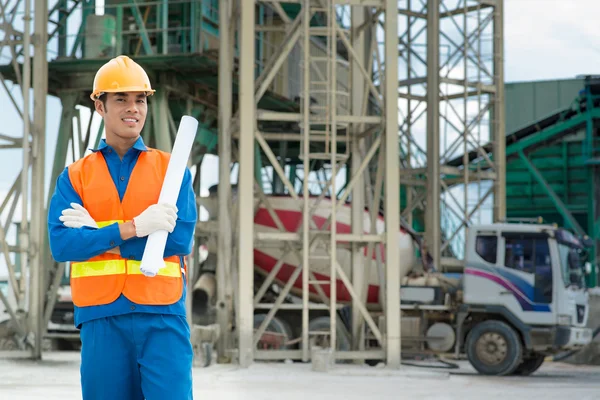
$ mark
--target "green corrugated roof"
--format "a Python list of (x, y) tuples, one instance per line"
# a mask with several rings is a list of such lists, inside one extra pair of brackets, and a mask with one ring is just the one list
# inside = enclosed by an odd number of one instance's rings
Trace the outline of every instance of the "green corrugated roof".
[(506, 133), (509, 134), (532, 123), (568, 107), (576, 97), (579, 91), (583, 89), (584, 85), (584, 80), (579, 78), (571, 79), (506, 83), (505, 86), (505, 111)]

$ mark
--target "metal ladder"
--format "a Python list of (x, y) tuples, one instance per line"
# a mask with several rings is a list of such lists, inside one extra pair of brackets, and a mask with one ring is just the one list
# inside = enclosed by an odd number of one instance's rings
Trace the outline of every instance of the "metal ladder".
[[(303, 9), (303, 38), (302, 82), (300, 111), (301, 115), (300, 129), (301, 133), (300, 156), (304, 163), (302, 245), (303, 249), (302, 276), (303, 307), (302, 330), (302, 358), (308, 361), (310, 336), (329, 334), (329, 344), (334, 352), (336, 347), (337, 297), (336, 210), (336, 191), (335, 178), (337, 174), (337, 164), (346, 161), (349, 157), (350, 141), (346, 129), (343, 134), (337, 132), (347, 127), (339, 123), (337, 118), (339, 111), (337, 101), (339, 96), (350, 96), (337, 88), (337, 69), (338, 65), (336, 5), (334, 0), (310, 0), (305, 2)], [(331, 197), (329, 201), (316, 207), (321, 210), (325, 208), (331, 217), (329, 233), (319, 233), (325, 251), (316, 252), (317, 244), (310, 246), (314, 236), (309, 234), (317, 229), (311, 215), (312, 202), (308, 188), (310, 167), (316, 159), (318, 163), (330, 163), (332, 177), (330, 189)], [(329, 286), (329, 300), (330, 327), (329, 332), (309, 332), (309, 310), (320, 308), (315, 305), (309, 305), (309, 291), (311, 287), (324, 290)], [(315, 279), (310, 270), (312, 264), (325, 262), (329, 261), (329, 277), (325, 279)], [(311, 45), (315, 41), (321, 41), (325, 46), (325, 51), (320, 54), (317, 46)], [(324, 21), (322, 26), (311, 26), (311, 21)], [(345, 152), (338, 152), (338, 147), (345, 142)]]
[[(300, 122), (301, 134), (301, 148), (300, 155), (301, 159), (308, 158), (312, 160), (335, 161), (346, 161), (349, 157), (350, 142), (347, 134), (338, 134), (338, 130), (346, 128), (346, 124), (341, 123), (336, 119), (340, 109), (337, 103), (338, 97), (349, 97), (349, 92), (337, 89), (337, 70), (338, 62), (336, 9), (334, 0), (311, 0), (304, 8), (303, 32), (304, 44), (304, 55), (302, 65), (303, 72), (300, 111), (304, 119)], [(324, 42), (326, 49), (326, 54), (313, 54), (318, 51), (310, 44), (314, 40)], [(316, 143), (323, 143), (317, 151), (312, 151), (309, 147), (309, 152), (305, 154), (302, 144), (307, 140), (314, 149)], [(345, 139), (345, 149), (344, 153), (338, 153), (336, 144), (340, 139), (339, 135)], [(325, 21), (324, 26), (311, 26), (310, 21)]]

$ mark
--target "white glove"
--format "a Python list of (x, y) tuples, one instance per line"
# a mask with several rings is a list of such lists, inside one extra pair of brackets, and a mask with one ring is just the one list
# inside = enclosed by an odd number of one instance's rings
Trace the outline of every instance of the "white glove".
[(177, 207), (169, 204), (155, 204), (150, 206), (138, 216), (133, 219), (136, 231), (136, 237), (144, 237), (158, 230), (164, 230), (170, 233), (173, 231), (176, 223), (177, 215)]
[(98, 228), (97, 224), (86, 209), (79, 204), (75, 203), (70, 203), (72, 208), (66, 209), (62, 211), (62, 215), (58, 219), (63, 222), (66, 227), (75, 228), (80, 228), (86, 226), (93, 228)]

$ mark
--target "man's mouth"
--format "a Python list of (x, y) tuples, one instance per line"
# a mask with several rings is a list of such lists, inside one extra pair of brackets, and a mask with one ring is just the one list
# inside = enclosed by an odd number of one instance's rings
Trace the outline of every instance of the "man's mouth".
[(125, 118), (122, 118), (122, 121), (129, 125), (134, 125), (138, 123), (140, 121), (137, 118), (129, 117)]

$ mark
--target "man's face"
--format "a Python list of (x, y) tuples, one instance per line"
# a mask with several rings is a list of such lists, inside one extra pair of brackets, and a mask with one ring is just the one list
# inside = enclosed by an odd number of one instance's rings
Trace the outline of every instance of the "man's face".
[(98, 100), (95, 103), (96, 110), (103, 118), (107, 136), (114, 135), (122, 139), (137, 139), (144, 125), (147, 112), (147, 99), (144, 92), (128, 92), (124, 93), (107, 93), (106, 96), (105, 104)]

